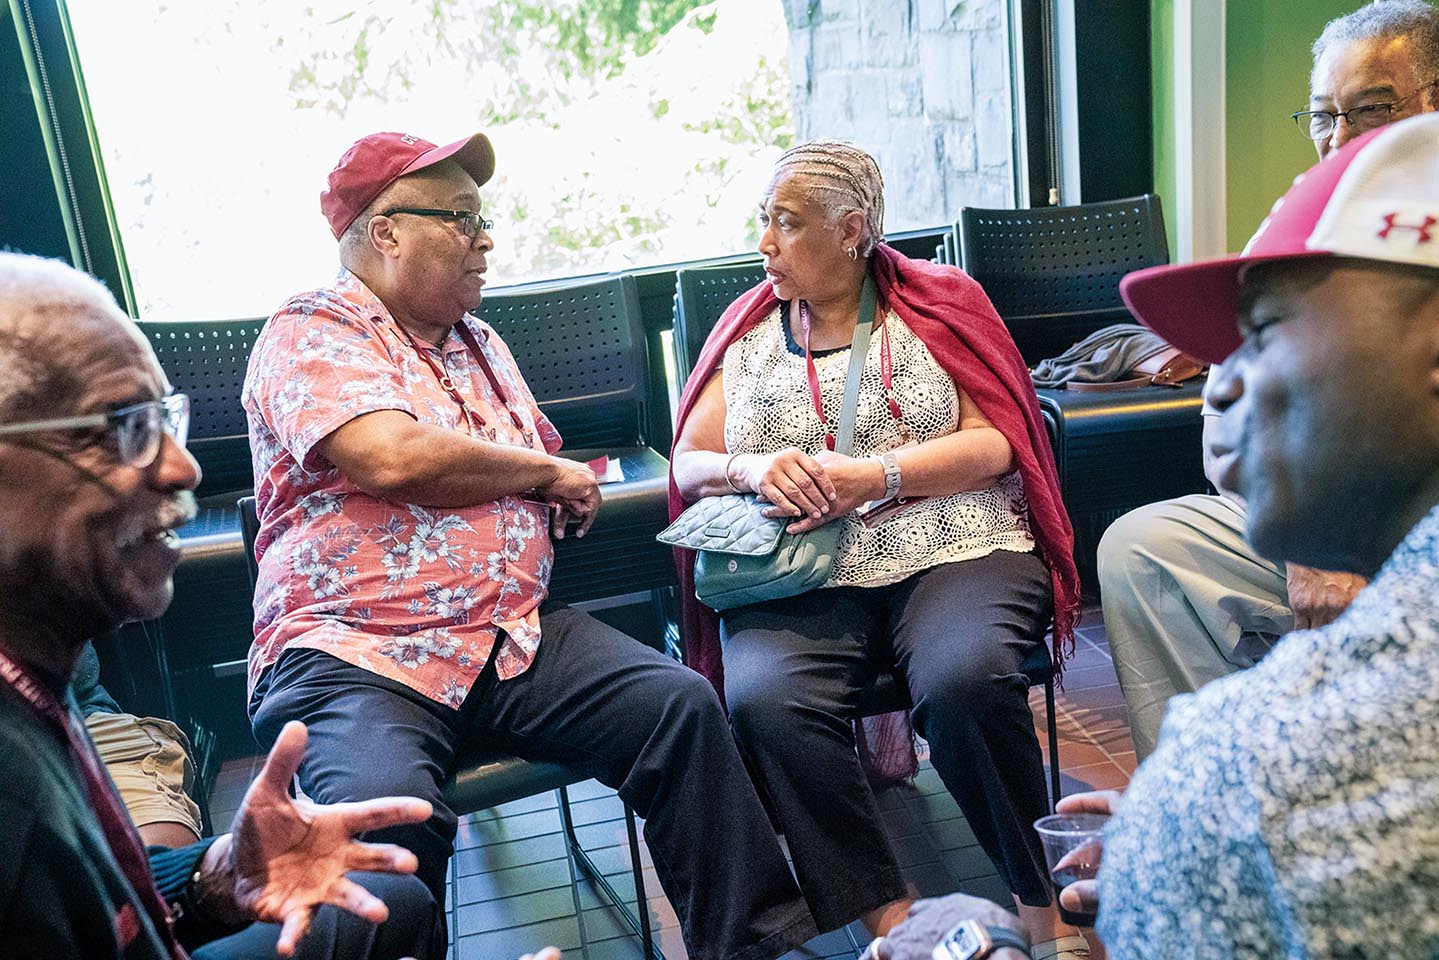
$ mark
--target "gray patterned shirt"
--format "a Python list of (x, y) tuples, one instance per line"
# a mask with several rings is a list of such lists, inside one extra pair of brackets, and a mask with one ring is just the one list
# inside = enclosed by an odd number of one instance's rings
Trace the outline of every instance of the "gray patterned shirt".
[(1370, 958), (1432, 960), (1439, 957), (1439, 513), (1439, 506), (1418, 523), (1342, 617), (1326, 628), (1289, 633), (1258, 666), (1171, 701), (1156, 752), (1140, 767), (1106, 836), (1098, 930), (1114, 960), (1134, 958)]

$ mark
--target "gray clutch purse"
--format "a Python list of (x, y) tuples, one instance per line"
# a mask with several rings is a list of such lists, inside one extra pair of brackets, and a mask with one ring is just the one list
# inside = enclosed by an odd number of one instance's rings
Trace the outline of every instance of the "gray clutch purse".
[(750, 556), (766, 556), (773, 553), (788, 521), (784, 518), (767, 518), (761, 513), (769, 504), (760, 503), (754, 494), (729, 494), (702, 498), (690, 506), (655, 538), (661, 542), (684, 549)]

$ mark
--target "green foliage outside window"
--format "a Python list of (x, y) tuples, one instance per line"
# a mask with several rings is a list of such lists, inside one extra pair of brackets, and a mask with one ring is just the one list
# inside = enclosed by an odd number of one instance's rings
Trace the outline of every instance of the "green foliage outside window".
[[(772, 161), (795, 137), (783, 0), (210, 0), (208, 4), (117, 5), (110, 0), (67, 0), (142, 317), (264, 315), (291, 293), (327, 280), (336, 254), (315, 200), (326, 172), (350, 141), (375, 130), (401, 130), (440, 141), (482, 129), (497, 146), (497, 175), (482, 191), (485, 213), (496, 221), (490, 280), (504, 284), (732, 254), (754, 246), (754, 207)], [(239, 269), (254, 282), (226, 284)]]

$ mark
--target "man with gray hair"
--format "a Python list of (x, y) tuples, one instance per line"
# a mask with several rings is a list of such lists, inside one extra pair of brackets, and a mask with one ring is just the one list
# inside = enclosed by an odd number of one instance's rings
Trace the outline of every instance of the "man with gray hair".
[(172, 393), (147, 342), (99, 283), (58, 262), (0, 252), (0, 823), (0, 950), (6, 957), (181, 958), (188, 947), (197, 959), (288, 956), (368, 958), (439, 957), (437, 902), (414, 877), (415, 855), (396, 846), (357, 843), (352, 836), (363, 830), (426, 819), (431, 807), (422, 801), (390, 797), (334, 809), (290, 798), (286, 792), (307, 740), (301, 724), (287, 726), (242, 802), (231, 833), (171, 849), (144, 846), (86, 732), (70, 681), (89, 638), (129, 620), (157, 617), (169, 603), (179, 551), (175, 530), (192, 516), (199, 469), (184, 447), (189, 413), (188, 398)]
[(1311, 80), (1310, 109), (1294, 113), (1295, 121), (1314, 142), (1321, 159), (1361, 134), (1396, 120), (1439, 109), (1439, 10), (1424, 0), (1376, 0), (1354, 12), (1329, 22), (1313, 46), (1314, 64)]
[[(1120, 518), (1106, 532), (1098, 548), (1098, 568), (1105, 621), (1115, 666), (1128, 708), (1131, 732), (1140, 761), (1153, 751), (1168, 701), (1222, 676), (1252, 666), (1289, 630), (1324, 626), (1340, 614), (1365, 583), (1361, 576), (1270, 560), (1258, 554), (1243, 538), (1247, 507), (1215, 469), (1226, 452), (1213, 435), (1217, 412), (1206, 402), (1204, 423), (1205, 473), (1220, 495), (1191, 495), (1142, 507)], [(1355, 136), (1405, 117), (1434, 110), (1439, 102), (1439, 10), (1423, 0), (1378, 0), (1329, 23), (1315, 45), (1310, 108), (1292, 115), (1323, 159)]]

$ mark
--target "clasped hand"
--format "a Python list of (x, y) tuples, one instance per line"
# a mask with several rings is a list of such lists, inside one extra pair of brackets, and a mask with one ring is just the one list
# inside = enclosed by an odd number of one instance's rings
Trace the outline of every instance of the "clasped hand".
[(1286, 590), (1289, 603), (1294, 615), (1294, 629), (1299, 630), (1323, 627), (1338, 618), (1367, 583), (1365, 578), (1349, 573), (1316, 569), (1289, 562), (1286, 566)]
[(772, 517), (800, 517), (785, 529), (792, 534), (805, 533), (848, 513), (883, 493), (883, 468), (875, 461), (850, 457), (826, 450), (812, 456), (793, 446), (769, 455), (750, 455), (741, 461), (744, 483), (762, 499), (772, 504), (763, 514)]
[(317, 907), (330, 904), (378, 924), (388, 917), (388, 909), (382, 901), (346, 876), (351, 871), (414, 873), (418, 866), (416, 855), (397, 845), (360, 842), (354, 838), (359, 834), (395, 825), (423, 822), (432, 815), (431, 803), (415, 798), (387, 798), (323, 805), (289, 797), (288, 788), (300, 764), (308, 738), (305, 725), (292, 721), (283, 728), (260, 773), (241, 801), (232, 833), (223, 836), (208, 849), (201, 868), (202, 905), (218, 917), (238, 922), (253, 920), (282, 924), (277, 950), (281, 956), (292, 956)]
[(601, 500), (597, 478), (587, 464), (555, 456), (556, 475), (551, 482), (537, 489), (537, 493), (552, 505), (551, 521), (553, 537), (563, 540), (567, 524), (573, 521), (579, 522), (575, 532), (575, 537), (583, 537), (595, 521)]

